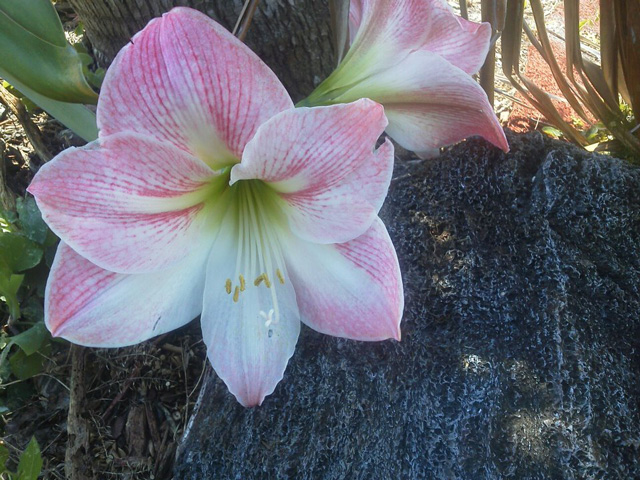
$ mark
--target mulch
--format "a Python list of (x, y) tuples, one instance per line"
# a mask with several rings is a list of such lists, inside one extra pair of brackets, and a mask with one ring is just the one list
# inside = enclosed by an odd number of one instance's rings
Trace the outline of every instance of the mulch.
[[(194, 322), (187, 327), (136, 346), (117, 349), (91, 349), (58, 343), (43, 372), (33, 379), (34, 393), (22, 406), (5, 417), (3, 442), (11, 452), (10, 466), (15, 472), (18, 457), (33, 435), (39, 442), (44, 462), (41, 478), (67, 480), (72, 470), (78, 479), (144, 479), (171, 480), (175, 452), (197, 398), (206, 365), (206, 354), (198, 323)], [(84, 368), (77, 370), (78, 361), (72, 362), (73, 349), (79, 350)], [(81, 385), (82, 395), (78, 395), (73, 383)]]
[[(544, 91), (551, 95), (552, 101), (564, 120), (570, 123), (576, 124), (583, 130), (596, 123), (596, 119), (588, 114), (586, 119), (580, 118), (563, 97), (562, 93), (554, 79), (551, 70), (548, 65), (534, 46), (529, 45), (527, 49), (525, 70), (524, 75)], [(524, 133), (548, 124), (547, 120), (534, 108), (528, 104), (521, 94), (517, 93), (517, 97), (525, 104), (514, 103), (507, 125), (513, 131)], [(588, 21), (582, 27), (581, 34), (589, 38), (597, 38), (599, 34), (599, 0), (581, 0), (580, 5), (580, 18)], [(547, 17), (549, 21), (547, 29), (563, 36), (564, 2), (559, 2)], [(550, 34), (550, 39), (554, 53), (562, 71), (566, 72), (566, 58), (564, 41)]]

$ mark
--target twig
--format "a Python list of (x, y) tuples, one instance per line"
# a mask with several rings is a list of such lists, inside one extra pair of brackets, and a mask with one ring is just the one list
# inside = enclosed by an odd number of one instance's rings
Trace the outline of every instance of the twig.
[(46, 373), (40, 373), (26, 379), (20, 379), (5, 383), (0, 383), (1, 388), (5, 388), (12, 385), (17, 384), (33, 379), (40, 377), (47, 377), (52, 379), (56, 381), (61, 385), (68, 391), (70, 391), (70, 388), (66, 386), (63, 382), (54, 376)]
[(43, 162), (49, 161), (52, 156), (42, 139), (42, 135), (39, 129), (30, 118), (29, 115), (21, 101), (0, 84), (0, 102), (7, 106), (16, 117), (22, 126), (29, 141), (37, 154)]
[[(581, 43), (580, 47), (583, 54), (584, 53), (590, 55), (599, 62), (600, 60), (600, 53), (595, 49), (583, 44), (585, 38), (580, 36)], [(552, 30), (547, 30), (550, 34), (563, 42), (567, 42), (566, 41), (565, 37), (559, 34)]]
[(120, 402), (130, 386), (138, 377), (142, 364), (137, 364), (134, 370), (127, 380), (125, 382), (121, 390), (112, 401), (108, 408), (106, 409), (101, 418), (102, 422), (106, 422), (112, 411), (119, 402)]
[(89, 435), (87, 421), (81, 416), (82, 406), (86, 403), (85, 386), (85, 369), (86, 351), (84, 347), (71, 344), (71, 360), (72, 364), (71, 377), (71, 386), (68, 416), (67, 421), (68, 443), (65, 458), (65, 473), (68, 480), (87, 480), (90, 466), (89, 449)]
[[(495, 45), (492, 41), (484, 63), (480, 71), (480, 84), (487, 94), (488, 100), (491, 106), (494, 106), (495, 60)], [(481, 17), (483, 22), (489, 22), (492, 29), (492, 37), (496, 30), (496, 3), (490, 0), (481, 0)]]
[(185, 401), (184, 422), (183, 431), (186, 426), (188, 421), (189, 405), (188, 376), (188, 371), (187, 373), (189, 358), (189, 351), (184, 348), (186, 343), (186, 340), (183, 344), (182, 355), (182, 366), (184, 378), (185, 396)]
[(166, 343), (161, 346), (161, 349), (174, 353), (178, 353), (182, 355), (183, 351), (183, 348), (167, 343)]
[(160, 445), (156, 452), (156, 456), (154, 464), (154, 476), (159, 476), (162, 469), (166, 466), (166, 462), (168, 458), (168, 453), (167, 442), (169, 435), (169, 430), (167, 427), (164, 432)]
[(242, 9), (239, 14), (236, 22), (232, 31), (233, 36), (237, 36), (237, 33), (241, 22), (244, 16), (248, 6), (250, 0), (245, 0), (245, 2)]
[(259, 0), (246, 0), (241, 11), (232, 33), (240, 40), (244, 42), (245, 39), (252, 20), (258, 5)]
[(496, 87), (495, 92), (498, 94), (503, 96), (507, 98), (513, 102), (528, 108), (534, 108), (529, 104), (525, 102), (524, 102), (515, 96), (501, 89), (497, 88)]
[(197, 389), (200, 384), (201, 381), (207, 370), (208, 363), (208, 359), (206, 357), (203, 361), (203, 367), (196, 383), (191, 391), (188, 395), (188, 399), (190, 399), (193, 395)]
[(11, 211), (15, 210), (15, 200), (14, 196), (7, 187), (6, 182), (6, 168), (4, 156), (5, 150), (5, 144), (0, 139), (0, 208), (6, 211)]
[(460, 16), (466, 20), (468, 20), (468, 10), (466, 0), (459, 0), (460, 12)]

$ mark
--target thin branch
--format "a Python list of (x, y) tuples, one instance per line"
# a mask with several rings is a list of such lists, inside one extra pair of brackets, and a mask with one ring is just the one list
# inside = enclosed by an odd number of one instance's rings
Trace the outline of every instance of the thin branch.
[(256, 10), (260, 0), (245, 0), (245, 2), (232, 32), (238, 39), (244, 42)]
[(138, 376), (142, 366), (142, 364), (137, 364), (131, 374), (124, 383), (120, 391), (112, 401), (111, 403), (102, 415), (101, 420), (106, 423), (107, 420), (111, 414), (116, 405), (120, 402), (129, 388), (133, 383), (140, 378)]
[[(492, 43), (487, 54), (485, 61), (480, 71), (480, 84), (485, 91), (487, 95), (489, 102), (492, 107), (494, 106), (494, 90), (495, 68), (495, 45)], [(495, 25), (496, 11), (496, 0), (482, 0), (481, 5), (481, 11), (482, 21), (490, 23), (492, 30), (492, 36), (496, 31)]]
[(466, 20), (468, 20), (468, 15), (467, 0), (459, 0), (460, 12), (460, 16)]

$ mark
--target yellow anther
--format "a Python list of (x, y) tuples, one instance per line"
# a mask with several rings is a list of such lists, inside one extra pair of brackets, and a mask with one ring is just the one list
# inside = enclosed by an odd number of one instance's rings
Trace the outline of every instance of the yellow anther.
[(241, 274), (242, 275), (239, 275), (240, 289), (241, 293), (243, 290), (244, 292), (246, 288), (246, 284), (244, 276)]
[(236, 286), (234, 292), (233, 296), (233, 300), (236, 304), (237, 303), (239, 299), (240, 289), (238, 286)]
[(225, 283), (225, 289), (227, 294), (231, 294), (232, 290), (232, 283), (230, 279), (227, 279)]
[(283, 284), (285, 283), (285, 280), (283, 275), (279, 268), (277, 269), (276, 270), (276, 274), (280, 283)]
[(269, 288), (271, 287), (271, 282), (267, 274), (263, 273), (257, 277), (254, 281), (254, 286), (258, 286), (264, 281), (266, 287)]

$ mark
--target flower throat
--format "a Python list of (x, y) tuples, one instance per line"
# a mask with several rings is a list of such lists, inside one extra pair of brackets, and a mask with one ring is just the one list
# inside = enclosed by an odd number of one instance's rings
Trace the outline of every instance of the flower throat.
[(280, 314), (277, 296), (277, 284), (285, 285), (285, 274), (286, 270), (277, 229), (279, 223), (278, 207), (274, 204), (269, 187), (259, 180), (242, 180), (231, 186), (232, 203), (234, 210), (231, 214), (235, 216), (235, 225), (238, 244), (235, 273), (234, 278), (227, 278), (224, 284), (225, 292), (232, 297), (233, 303), (238, 303), (247, 289), (254, 288), (265, 288), (269, 290), (272, 304), (268, 311), (260, 310), (259, 314), (267, 328), (278, 323)]

